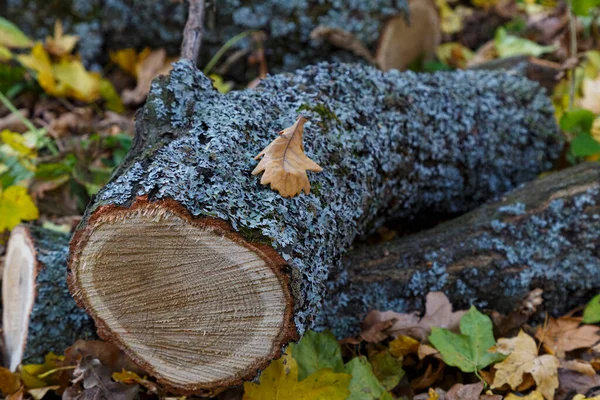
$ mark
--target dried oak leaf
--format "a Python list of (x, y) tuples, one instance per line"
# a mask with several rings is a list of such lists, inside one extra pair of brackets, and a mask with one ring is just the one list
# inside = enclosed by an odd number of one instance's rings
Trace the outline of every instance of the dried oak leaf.
[(564, 358), (566, 352), (581, 348), (591, 347), (600, 340), (598, 333), (599, 327), (591, 325), (584, 325), (580, 326), (581, 318), (562, 317), (558, 319), (550, 318), (547, 328), (539, 327), (535, 335), (537, 339), (541, 341), (546, 351), (557, 356), (559, 358)]
[(264, 171), (260, 183), (264, 185), (270, 184), (272, 189), (277, 191), (284, 197), (293, 197), (299, 194), (303, 190), (307, 195), (310, 191), (310, 185), (306, 171), (321, 172), (322, 168), (305, 155), (302, 138), (304, 125), (307, 120), (301, 115), (297, 120), (294, 125), (283, 130), (278, 134), (281, 135), (272, 142), (255, 157), (255, 160), (262, 159), (252, 172), (252, 175), (257, 175)]
[(106, 367), (97, 359), (87, 354), (80, 362), (74, 372), (75, 379), (73, 381), (74, 385), (68, 388), (63, 395), (63, 400), (95, 400), (99, 399), (116, 400), (133, 400), (136, 396), (139, 388), (138, 385), (128, 385), (118, 382), (114, 382), (111, 378), (112, 371)]
[(77, 340), (74, 344), (65, 351), (65, 356), (64, 365), (76, 365), (79, 361), (87, 356), (91, 356), (100, 361), (102, 365), (108, 368), (113, 372), (120, 372), (124, 369), (135, 373), (143, 375), (144, 371), (135, 365), (131, 360), (124, 352), (114, 345), (103, 341), (93, 341)]
[[(453, 331), (457, 333), (461, 318), (467, 311), (462, 311), (452, 312), (452, 305), (446, 295), (442, 292), (430, 292), (426, 298), (426, 311), (423, 317), (419, 318), (417, 313), (402, 314), (391, 311), (381, 312), (377, 311), (373, 311), (368, 314), (363, 323), (361, 336), (364, 340), (369, 341), (375, 340), (381, 338), (383, 333), (383, 338), (376, 341), (381, 341), (387, 336), (397, 337), (402, 335), (406, 335), (417, 339), (424, 343), (430, 333), (432, 327), (444, 328)], [(393, 321), (391, 327), (386, 321)]]
[(497, 345), (491, 350), (508, 356), (505, 360), (499, 363), (495, 364), (496, 372), (492, 388), (498, 388), (507, 383), (514, 391), (522, 383), (524, 374), (529, 373), (532, 375), (537, 385), (537, 389), (541, 392), (546, 399), (553, 400), (555, 391), (559, 387), (558, 373), (559, 361), (554, 355), (546, 355), (538, 356), (538, 350), (534, 339), (521, 330), (517, 337), (508, 339), (499, 339)]

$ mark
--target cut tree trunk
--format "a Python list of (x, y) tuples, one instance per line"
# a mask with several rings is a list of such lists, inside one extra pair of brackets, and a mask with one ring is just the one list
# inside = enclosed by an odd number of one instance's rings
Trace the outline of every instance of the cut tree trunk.
[[(411, 216), (425, 212), (463, 212), (550, 168), (562, 149), (562, 138), (555, 125), (552, 106), (540, 86), (521, 77), (486, 71), (425, 74), (381, 72), (371, 67), (340, 64), (321, 64), (298, 71), (295, 75), (277, 75), (264, 80), (258, 88), (221, 95), (189, 61), (176, 63), (170, 77), (156, 80), (145, 106), (138, 114), (134, 146), (109, 183), (90, 205), (71, 243), (69, 284), (75, 298), (95, 319), (100, 336), (119, 345), (140, 365), (172, 389), (183, 393), (210, 393), (253, 377), (281, 352), (282, 347), (312, 326), (324, 294), (324, 279), (356, 236), (371, 232), (390, 216)], [(305, 125), (304, 147), (308, 156), (323, 168), (323, 173), (311, 174), (312, 192), (290, 199), (282, 197), (250, 174), (256, 165), (254, 157), (276, 137), (278, 131), (292, 124), (301, 112), (310, 121)]]
[(45, 355), (52, 351), (60, 355), (78, 339), (92, 339), (97, 337), (92, 319), (82, 310), (78, 308), (68, 291), (66, 266), (68, 251), (68, 243), (70, 235), (58, 233), (31, 225), (20, 225), (12, 231), (7, 247), (2, 282), (2, 295), (3, 311), (2, 322), (7, 366), (14, 371), (22, 363), (42, 363)]
[(441, 224), (433, 229), (385, 243), (355, 250), (346, 257), (341, 268), (333, 272), (329, 278), (330, 288), (318, 324), (329, 328), (342, 338), (355, 334), (362, 318), (371, 310), (413, 311), (422, 308), (425, 295), (431, 291), (444, 291), (456, 307), (465, 308), (472, 304), (502, 312), (510, 312), (529, 291), (539, 288), (544, 289), (542, 309), (558, 316), (578, 307), (600, 292), (600, 163), (587, 163), (551, 174), (510, 193), (498, 202), (481, 207), (454, 220)]
[[(249, 30), (262, 30), (269, 36), (264, 46), (270, 72), (291, 71), (322, 60), (335, 61), (362, 61), (350, 51), (343, 50), (326, 42), (319, 43), (310, 39), (311, 32), (319, 26), (343, 29), (352, 34), (374, 54), (380, 34), (386, 21), (400, 14), (406, 14), (408, 7), (406, 0), (383, 0), (359, 2), (349, 0), (303, 1), (290, 2), (286, 0), (221, 0), (217, 2), (207, 2), (204, 23), (204, 32), (201, 61), (202, 66), (230, 39), (236, 35)], [(55, 21), (61, 19), (68, 33), (75, 34), (80, 38), (78, 49), (86, 63), (97, 61), (107, 54), (106, 49), (135, 48), (141, 49), (146, 46), (157, 48), (165, 47), (173, 56), (179, 53), (187, 12), (187, 1), (153, 0), (99, 0), (87, 2), (79, 0), (0, 0), (1, 17), (9, 19), (27, 33), (39, 39), (52, 34)], [(249, 48), (249, 39), (234, 44), (234, 49)], [(248, 67), (245, 63), (240, 63), (241, 73)], [(434, 33), (438, 28), (432, 25), (431, 29)]]

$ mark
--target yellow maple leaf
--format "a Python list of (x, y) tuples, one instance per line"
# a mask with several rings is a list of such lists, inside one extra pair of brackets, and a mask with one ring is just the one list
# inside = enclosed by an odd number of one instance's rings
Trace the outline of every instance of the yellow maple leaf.
[(538, 356), (538, 350), (534, 339), (521, 330), (517, 337), (508, 339), (503, 338), (498, 340), (497, 345), (489, 351), (497, 352), (508, 356), (505, 360), (499, 363), (495, 364), (496, 372), (492, 388), (498, 388), (507, 383), (514, 390), (522, 383), (524, 374), (529, 373), (533, 376), (539, 391), (546, 399), (553, 400), (555, 391), (559, 387), (558, 373), (559, 361), (554, 355), (546, 355)]
[(17, 56), (18, 61), (24, 66), (37, 73), (36, 79), (44, 91), (51, 95), (59, 97), (71, 97), (86, 102), (92, 102), (98, 100), (101, 94), (101, 83), (102, 79), (99, 74), (87, 71), (79, 59), (63, 59), (53, 65), (49, 55), (42, 44), (38, 41), (32, 50), (31, 54)]
[(53, 72), (55, 77), (59, 83), (59, 88), (63, 96), (71, 97), (86, 102), (92, 102), (100, 98), (100, 83), (101, 77), (97, 74), (88, 72), (79, 60), (62, 60), (57, 64), (53, 65)]
[(6, 229), (10, 230), (20, 223), (23, 220), (30, 220), (37, 219), (39, 215), (38, 209), (29, 195), (26, 188), (19, 186), (11, 186), (3, 190), (0, 188), (0, 233)]
[(252, 172), (252, 175), (257, 175), (264, 171), (260, 183), (264, 185), (270, 184), (272, 189), (277, 191), (284, 197), (293, 197), (303, 191), (307, 194), (310, 193), (310, 184), (306, 171), (321, 172), (322, 168), (305, 155), (302, 138), (304, 125), (307, 120), (301, 115), (297, 120), (294, 125), (283, 130), (278, 134), (281, 135), (272, 142), (255, 157), (255, 160), (262, 159)]
[(329, 368), (319, 370), (298, 383), (298, 366), (289, 351), (279, 359), (274, 361), (262, 372), (259, 384), (248, 382), (244, 382), (244, 400), (345, 400), (350, 394), (348, 386), (352, 377), (348, 374), (340, 373), (335, 373)]
[(63, 57), (71, 53), (75, 47), (79, 38), (78, 36), (72, 35), (64, 35), (62, 24), (60, 20), (56, 20), (54, 28), (54, 36), (47, 36), (45, 46), (46, 50), (51, 54), (58, 57)]

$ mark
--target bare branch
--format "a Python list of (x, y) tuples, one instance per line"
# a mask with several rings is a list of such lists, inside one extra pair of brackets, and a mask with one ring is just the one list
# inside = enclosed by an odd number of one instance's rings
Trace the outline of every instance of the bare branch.
[(183, 38), (181, 49), (181, 57), (191, 60), (196, 63), (198, 57), (203, 35), (203, 25), (205, 4), (205, 0), (189, 0), (188, 18), (184, 29)]

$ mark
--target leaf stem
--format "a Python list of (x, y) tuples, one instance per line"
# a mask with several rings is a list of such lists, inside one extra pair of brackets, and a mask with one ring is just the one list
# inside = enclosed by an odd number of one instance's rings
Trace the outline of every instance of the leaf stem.
[(76, 366), (67, 366), (63, 367), (60, 367), (53, 369), (41, 374), (36, 376), (38, 379), (42, 379), (42, 380), (51, 375), (57, 372), (65, 370), (71, 370), (76, 368)]

